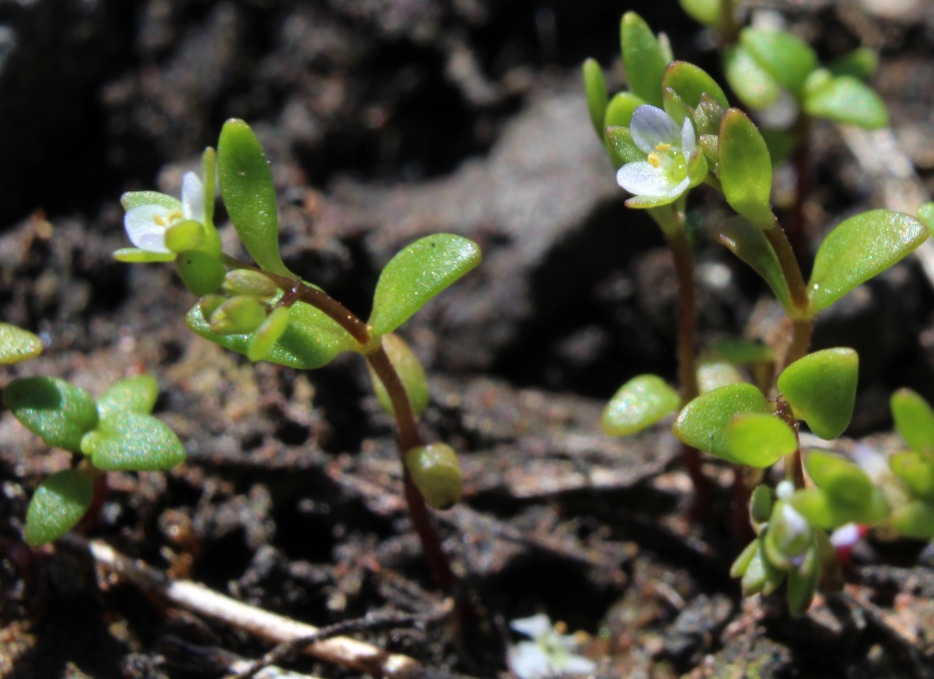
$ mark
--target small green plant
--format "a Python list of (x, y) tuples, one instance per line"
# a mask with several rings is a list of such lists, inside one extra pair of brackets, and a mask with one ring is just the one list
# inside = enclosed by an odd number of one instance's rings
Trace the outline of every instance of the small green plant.
[[(790, 613), (802, 616), (821, 582), (830, 584), (839, 566), (829, 532), (848, 524), (885, 525), (903, 536), (934, 537), (934, 413), (912, 393), (900, 392), (892, 399), (896, 423), (912, 450), (889, 459), (889, 473), (874, 476), (842, 458), (821, 451), (801, 451), (797, 430), (802, 423), (822, 439), (835, 439), (845, 431), (853, 414), (859, 360), (854, 350), (843, 347), (808, 353), (815, 318), (846, 294), (899, 261), (928, 238), (930, 227), (915, 217), (890, 210), (870, 210), (835, 225), (817, 249), (809, 279), (805, 279), (789, 241), (771, 206), (773, 158), (770, 145), (746, 112), (730, 105), (723, 90), (710, 75), (691, 63), (674, 60), (668, 41), (654, 34), (639, 16), (629, 11), (621, 20), (622, 56), (630, 90), (609, 97), (601, 69), (592, 59), (583, 64), (583, 76), (591, 121), (616, 168), (618, 184), (632, 195), (625, 205), (647, 211), (664, 233), (674, 256), (679, 286), (678, 334), (679, 390), (653, 375), (634, 376), (611, 398), (601, 424), (609, 435), (630, 435), (677, 412), (672, 432), (684, 444), (685, 458), (699, 495), (707, 492), (695, 451), (707, 452), (736, 465), (736, 482), (750, 501), (751, 524), (756, 536), (732, 566), (746, 593), (772, 592), (785, 582)], [(720, 29), (727, 47), (723, 64), (728, 81), (743, 102), (753, 108), (770, 106), (786, 93), (802, 115), (871, 127), (887, 125), (885, 110), (876, 94), (848, 73), (820, 68), (811, 48), (789, 34), (738, 27), (734, 21), (731, 2), (683, 0), (691, 14)], [(744, 341), (723, 342), (697, 354), (692, 253), (684, 216), (689, 192), (702, 185), (721, 194), (736, 215), (701, 230), (757, 272), (774, 293), (788, 320), (770, 346)], [(785, 479), (774, 487), (743, 488), (744, 468), (767, 469), (784, 460)], [(756, 384), (748, 383), (739, 368), (752, 368)], [(918, 210), (926, 222), (934, 206), (924, 205)], [(748, 476), (761, 480), (761, 471)]]
[[(103, 490), (106, 471), (151, 471), (168, 469), (184, 461), (184, 449), (175, 434), (164, 424), (150, 415), (159, 392), (156, 380), (147, 374), (117, 381), (96, 400), (86, 391), (58, 378), (30, 377), (12, 380), (3, 390), (4, 403), (18, 420), (50, 446), (67, 450), (80, 457), (75, 466), (52, 474), (39, 485), (28, 506), (24, 534), (27, 543), (36, 546), (56, 540), (76, 525), (90, 510), (97, 494)], [(0, 364), (11, 364), (38, 355), (42, 349), (42, 342), (33, 334), (9, 324), (0, 324)]]
[[(229, 119), (221, 130), (217, 151), (209, 147), (202, 156), (202, 178), (191, 172), (183, 178), (182, 199), (151, 191), (124, 194), (125, 228), (134, 247), (116, 251), (115, 258), (125, 262), (173, 262), (187, 288), (199, 298), (187, 315), (187, 325), (202, 337), (257, 361), (266, 361), (300, 369), (321, 368), (343, 352), (357, 352), (366, 359), (381, 406), (396, 419), (406, 496), (413, 521), (439, 583), (449, 588), (455, 580), (424, 504), (447, 509), (461, 497), (461, 478), (456, 453), (444, 443), (425, 443), (419, 430), (417, 419), (428, 404), (428, 385), (424, 370), (409, 347), (394, 332), (427, 302), (480, 263), (481, 252), (474, 242), (453, 234), (439, 234), (419, 239), (398, 253), (381, 272), (374, 294), (371, 315), (365, 322), (314, 284), (305, 281), (288, 269), (280, 256), (276, 198), (271, 172), (260, 142), (245, 121)], [(240, 239), (257, 265), (241, 262), (223, 253), (214, 223), (215, 175), (223, 202)]]

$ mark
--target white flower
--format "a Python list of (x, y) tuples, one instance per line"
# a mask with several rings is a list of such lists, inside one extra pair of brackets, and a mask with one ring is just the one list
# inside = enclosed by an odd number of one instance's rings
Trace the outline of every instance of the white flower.
[(181, 203), (176, 207), (168, 207), (164, 204), (150, 203), (139, 205), (128, 210), (125, 215), (124, 223), (127, 234), (131, 242), (141, 250), (158, 253), (170, 253), (165, 243), (166, 230), (183, 221), (191, 220), (203, 224), (205, 217), (205, 205), (203, 184), (197, 174), (190, 172), (183, 176)]
[(564, 635), (552, 624), (548, 616), (543, 613), (529, 617), (512, 621), (509, 626), (517, 632), (531, 637), (533, 641), (523, 641), (509, 648), (507, 658), (510, 669), (521, 679), (549, 679), (566, 675), (587, 674), (592, 673), (596, 666), (593, 660), (571, 653), (580, 643), (574, 635)]
[(617, 183), (636, 197), (626, 202), (631, 207), (652, 207), (671, 203), (692, 187), (700, 183), (706, 175), (707, 168), (706, 161), (697, 146), (694, 128), (688, 116), (680, 127), (664, 110), (649, 105), (642, 105), (637, 108), (633, 114), (629, 129), (634, 143), (646, 156), (646, 160), (627, 163), (617, 171)]

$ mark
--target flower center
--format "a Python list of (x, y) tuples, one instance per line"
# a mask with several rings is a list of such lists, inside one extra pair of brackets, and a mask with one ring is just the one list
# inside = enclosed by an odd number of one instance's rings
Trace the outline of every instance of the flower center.
[(659, 169), (666, 178), (674, 184), (680, 181), (687, 175), (687, 165), (680, 148), (672, 148), (672, 145), (668, 143), (658, 143), (655, 147), (655, 151), (650, 152), (647, 157), (647, 161), (654, 167)]
[(184, 215), (181, 209), (173, 209), (163, 214), (159, 214), (154, 217), (154, 221), (156, 225), (165, 228), (167, 228), (184, 219)]

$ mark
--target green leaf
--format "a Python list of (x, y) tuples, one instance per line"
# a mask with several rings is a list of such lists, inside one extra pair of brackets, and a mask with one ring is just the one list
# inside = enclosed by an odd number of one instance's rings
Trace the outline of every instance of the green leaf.
[(784, 31), (758, 29), (746, 27), (740, 32), (740, 44), (766, 72), (800, 101), (802, 96), (806, 79), (818, 66), (817, 54), (807, 43)]
[[(629, 127), (634, 112), (638, 107), (647, 104), (644, 100), (630, 92), (625, 91), (616, 94), (609, 102), (606, 109), (605, 124), (606, 127)], [(642, 158), (646, 155), (640, 152)]]
[(854, 77), (846, 75), (826, 78), (815, 78), (810, 80), (806, 89), (803, 107), (805, 112), (814, 117), (825, 118), (839, 123), (856, 125), (866, 129), (879, 129), (889, 126), (889, 119), (886, 107), (881, 98), (871, 87)]
[[(428, 382), (424, 369), (417, 357), (404, 340), (393, 332), (381, 337), (383, 347), (386, 352), (402, 383), (414, 413), (418, 417), (425, 411), (430, 399), (430, 394)], [(383, 410), (389, 414), (394, 416), (394, 409), (388, 392), (368, 361), (367, 364), (375, 393)]]
[(75, 526), (91, 506), (94, 494), (94, 480), (93, 475), (78, 469), (66, 469), (53, 474), (42, 482), (28, 505), (24, 535), (27, 544), (33, 547), (55, 541)]
[(801, 563), (788, 571), (788, 579), (787, 598), (789, 614), (792, 618), (800, 618), (805, 615), (816, 593), (820, 579), (821, 568), (817, 553), (817, 548), (812, 539), (812, 546), (805, 552)]
[[(726, 111), (726, 107), (724, 107), (707, 93), (703, 93), (700, 98), (700, 102), (694, 110), (693, 118), (695, 127), (699, 138), (706, 136), (711, 136), (715, 141), (718, 147), (718, 135), (722, 119)], [(714, 159), (718, 159), (718, 154), (714, 154)]]
[(645, 159), (645, 155), (636, 145), (628, 127), (608, 127), (606, 131), (606, 138), (608, 147), (613, 155), (614, 163), (617, 168), (627, 163), (641, 161)]
[(135, 248), (122, 248), (113, 252), (114, 259), (123, 263), (142, 263), (165, 262), (174, 261), (177, 255), (174, 253), (162, 253), (152, 252)]
[(778, 389), (793, 409), (796, 417), (804, 420), (816, 435), (826, 440), (835, 439), (843, 433), (850, 422), (855, 401), (859, 362), (857, 353), (851, 348), (832, 348), (811, 353), (794, 362), (783, 370), (777, 381)]
[(697, 397), (683, 408), (673, 427), (673, 434), (685, 444), (710, 453), (731, 462), (740, 463), (733, 455), (727, 439), (727, 429), (734, 416), (743, 413), (768, 413), (768, 408), (765, 397), (756, 387), (748, 384), (737, 384), (723, 387)]
[(824, 240), (818, 250), (808, 286), (808, 293), (813, 314), (824, 309), (864, 282), (892, 266), (916, 248), (928, 237), (929, 231), (920, 221), (906, 214), (886, 209), (879, 209), (863, 213), (846, 220), (834, 228)]
[(659, 108), (663, 106), (662, 91), (662, 80), (667, 66), (670, 60), (665, 50), (646, 22), (636, 12), (626, 12), (621, 21), (621, 43), (623, 63), (629, 88), (632, 92), (646, 102)]
[(266, 319), (268, 314), (265, 305), (255, 298), (248, 296), (236, 296), (225, 301), (210, 315), (209, 324), (211, 331), (219, 335), (232, 335), (251, 333), (258, 328)]
[(106, 390), (97, 401), (97, 408), (101, 418), (105, 418), (117, 412), (132, 412), (142, 414), (150, 414), (157, 400), (159, 390), (157, 380), (151, 375), (143, 374), (117, 381)]
[(734, 363), (728, 360), (716, 352), (705, 352), (699, 358), (697, 364), (697, 377), (699, 393), (703, 394), (728, 385), (741, 383), (746, 381)]
[(144, 205), (158, 205), (166, 208), (170, 210), (182, 210), (182, 204), (180, 200), (172, 196), (154, 191), (142, 191), (140, 192), (127, 192), (123, 194), (120, 199), (121, 204), (125, 211)]
[(765, 363), (770, 363), (774, 361), (774, 352), (770, 347), (758, 341), (734, 338), (721, 340), (714, 343), (711, 348), (736, 365), (749, 365)]
[(270, 313), (265, 320), (252, 334), (247, 344), (246, 355), (250, 361), (255, 362), (268, 359), (276, 344), (285, 333), (288, 328), (291, 312), (291, 307), (278, 306)]
[(748, 569), (758, 550), (758, 540), (752, 540), (735, 560), (731, 566), (730, 575), (731, 578), (739, 578), (743, 576)]
[(610, 436), (627, 436), (638, 432), (654, 424), (676, 410), (681, 404), (681, 398), (677, 391), (669, 386), (661, 377), (647, 374), (635, 377), (624, 384), (609, 401), (602, 415), (601, 424), (604, 432)]
[(934, 539), (934, 506), (922, 500), (916, 499), (896, 508), (891, 516), (891, 524), (898, 534), (903, 537), (924, 540)]
[(220, 288), (226, 273), (226, 268), (214, 255), (198, 250), (188, 250), (179, 253), (175, 261), (177, 270), (185, 285), (193, 293), (198, 297), (217, 292)]
[(680, 4), (685, 13), (687, 14), (697, 22), (712, 28), (719, 27), (722, 17), (722, 0), (680, 0)]
[[(202, 154), (201, 162), (202, 176), (201, 178), (204, 192), (204, 214), (205, 224), (208, 229), (217, 232), (214, 228), (214, 220), (216, 188), (216, 179), (217, 155), (215, 149), (207, 147)], [(218, 238), (218, 253), (220, 243)]]
[(872, 491), (873, 485), (867, 474), (856, 465), (835, 455), (817, 450), (809, 450), (806, 457), (805, 465), (809, 474), (816, 486), (822, 490), (829, 498), (851, 505), (857, 505), (862, 504)]
[(667, 66), (663, 80), (663, 88), (672, 88), (685, 103), (693, 109), (700, 105), (702, 95), (706, 94), (719, 104), (723, 109), (729, 109), (729, 103), (722, 89), (711, 76), (702, 69), (690, 63), (682, 61), (673, 61)]
[(96, 429), (86, 433), (81, 442), (82, 452), (89, 456), (94, 467), (107, 471), (151, 471), (168, 469), (184, 462), (185, 452), (176, 434), (165, 424), (150, 415), (124, 410), (110, 412), (102, 418)]
[(733, 46), (727, 48), (724, 54), (724, 73), (727, 81), (739, 99), (750, 108), (756, 110), (766, 109), (778, 100), (782, 90), (781, 86), (765, 69), (761, 67), (749, 52), (743, 46)]
[(406, 468), (416, 486), (428, 505), (436, 509), (447, 509), (454, 505), (462, 496), (462, 481), (459, 463), (455, 451), (449, 446), (440, 442), (407, 450), (405, 457)]
[(746, 114), (738, 109), (732, 108), (725, 113), (721, 125), (719, 139), (719, 176), (725, 199), (734, 210), (747, 218), (755, 225), (761, 228), (769, 228), (774, 222), (770, 204), (772, 173), (771, 159), (764, 140), (756, 127)]
[(3, 394), (5, 403), (17, 419), (32, 432), (38, 435), (50, 446), (62, 448), (79, 453), (81, 437), (98, 424), (98, 411), (94, 400), (89, 393), (61, 379), (48, 377), (31, 377), (14, 380), (5, 388)]
[[(263, 360), (299, 369), (312, 369), (324, 366), (340, 353), (347, 351), (360, 351), (360, 345), (339, 324), (322, 312), (309, 305), (299, 302), (291, 306), (288, 327)], [(213, 333), (198, 303), (187, 314), (186, 323), (197, 334), (219, 345), (245, 355), (249, 353), (249, 347), (254, 338), (252, 334), (220, 335)]]
[(868, 495), (862, 498), (858, 504), (853, 504), (836, 497), (832, 497), (819, 488), (808, 488), (796, 492), (790, 501), (791, 505), (812, 524), (828, 530), (831, 530), (852, 522), (868, 525), (876, 524), (886, 519), (890, 511), (890, 507), (883, 493), (877, 488), (873, 487)]
[(11, 365), (38, 356), (43, 351), (43, 345), (39, 337), (32, 333), (13, 325), (5, 323), (0, 323), (0, 365)]
[(481, 251), (475, 243), (464, 237), (444, 233), (422, 238), (411, 244), (395, 255), (382, 271), (375, 290), (373, 308), (369, 322), (375, 334), (384, 335), (395, 330), (431, 299), (478, 265), (481, 260)]
[(774, 464), (785, 455), (795, 452), (798, 445), (796, 434), (785, 422), (775, 415), (763, 413), (748, 413), (735, 416), (728, 426), (726, 439), (733, 458), (748, 466), (759, 468), (766, 468)]
[(909, 489), (912, 495), (928, 502), (934, 503), (934, 460), (930, 455), (912, 451), (892, 454), (888, 460), (891, 470)]
[(753, 524), (757, 526), (766, 523), (770, 518), (772, 512), (774, 500), (773, 495), (773, 491), (767, 485), (758, 485), (753, 490), (750, 496), (749, 508), (750, 512), (750, 519)]
[(862, 47), (849, 52), (833, 62), (827, 69), (835, 76), (847, 75), (863, 80), (867, 79), (877, 71), (879, 63), (879, 55), (877, 51), (870, 48)]
[(918, 210), (918, 218), (934, 233), (934, 202), (926, 202), (921, 205)]
[(295, 277), (284, 265), (279, 252), (278, 237), (277, 204), (271, 170), (259, 141), (247, 123), (238, 119), (230, 119), (223, 125), (218, 145), (217, 160), (221, 194), (229, 215), (246, 249), (261, 268), (284, 276)]
[(604, 121), (607, 107), (609, 101), (604, 77), (598, 61), (588, 57), (582, 67), (583, 83), (591, 121), (598, 138), (603, 139), (605, 125)]
[(906, 388), (902, 388), (893, 393), (890, 400), (890, 406), (896, 429), (911, 450), (922, 452), (934, 453), (934, 410), (918, 393)]
[(777, 255), (764, 232), (752, 224), (745, 217), (734, 216), (711, 228), (711, 236), (749, 266), (769, 285), (779, 302), (789, 315), (796, 315), (787, 282)]

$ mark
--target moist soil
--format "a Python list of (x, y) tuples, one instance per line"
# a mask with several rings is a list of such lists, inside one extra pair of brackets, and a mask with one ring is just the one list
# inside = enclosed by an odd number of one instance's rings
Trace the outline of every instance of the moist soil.
[[(668, 35), (677, 55), (719, 74), (715, 36), (698, 28), (672, 3), (395, 0), (229, 0), (0, 0), (0, 281), (0, 318), (38, 333), (47, 346), (41, 358), (2, 370), (0, 385), (19, 375), (56, 375), (98, 394), (116, 379), (146, 371), (159, 379), (157, 414), (185, 443), (187, 462), (166, 473), (111, 473), (106, 502), (83, 532), (178, 578), (193, 580), (240, 600), (320, 627), (369, 615), (428, 615), (451, 596), (455, 611), (439, 622), (360, 632), (357, 638), (416, 658), (432, 670), (476, 677), (505, 677), (509, 621), (541, 612), (583, 633), (581, 652), (596, 660), (598, 677), (934, 677), (934, 552), (921, 543), (870, 539), (847, 568), (844, 592), (819, 597), (805, 619), (790, 620), (778, 598), (744, 600), (727, 571), (742, 545), (730, 509), (731, 469), (709, 458), (704, 462), (713, 490), (699, 513), (675, 443), (665, 426), (628, 440), (608, 439), (598, 429), (602, 405), (626, 379), (650, 371), (674, 380), (676, 290), (671, 259), (651, 221), (625, 207), (608, 161), (590, 126), (578, 73), (584, 57), (598, 58), (615, 89), (623, 85), (618, 53), (618, 18), (631, 8)], [(379, 270), (399, 249), (419, 236), (445, 231), (472, 237), (485, 252), (482, 265), (400, 329), (431, 375), (432, 402), (422, 420), (426, 439), (449, 442), (461, 455), (466, 497), (434, 519), (461, 584), (451, 592), (437, 587), (406, 515), (392, 422), (379, 408), (360, 357), (347, 355), (312, 373), (247, 361), (189, 332), (183, 318), (194, 301), (169, 265), (131, 266), (114, 262), (111, 252), (126, 245), (119, 195), (150, 188), (173, 194), (229, 116), (250, 121), (268, 151), (278, 192), (283, 254), (286, 264), (366, 318)], [(29, 550), (20, 539), (27, 501), (42, 478), (71, 464), (70, 454), (48, 449), (5, 412), (0, 415), (0, 677), (213, 677), (226, 675), (232, 658), (258, 658), (270, 644), (166, 602), (95, 566), (86, 552), (61, 545)], [(810, 151), (814, 190), (806, 206), (807, 260), (825, 230), (856, 211), (887, 205), (894, 185), (934, 189), (934, 13), (925, 1), (837, 3), (808, 0), (768, 4), (828, 62), (863, 44), (881, 50), (874, 85), (888, 104), (900, 154), (915, 171), (891, 184), (892, 152), (878, 152), (860, 166), (844, 130), (818, 123)], [(842, 454), (859, 444), (892, 450), (887, 395), (902, 385), (934, 397), (934, 297), (917, 259), (910, 258), (838, 304), (817, 327), (814, 347), (853, 346), (861, 353), (860, 395)], [(762, 284), (697, 230), (701, 344), (731, 336), (763, 337), (778, 315)], [(293, 672), (328, 678), (359, 675), (310, 657), (282, 662)], [(688, 221), (698, 225), (726, 217), (716, 197), (697, 190)], [(225, 251), (243, 257), (231, 226), (223, 226)]]

